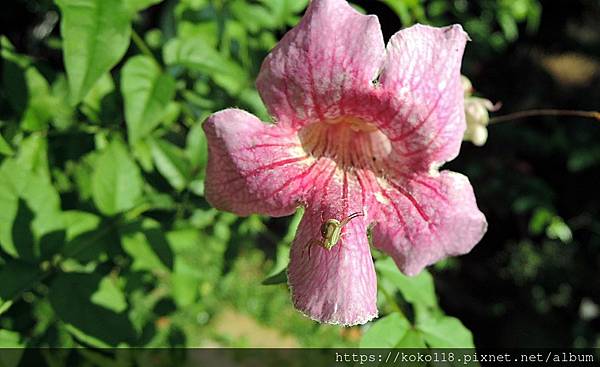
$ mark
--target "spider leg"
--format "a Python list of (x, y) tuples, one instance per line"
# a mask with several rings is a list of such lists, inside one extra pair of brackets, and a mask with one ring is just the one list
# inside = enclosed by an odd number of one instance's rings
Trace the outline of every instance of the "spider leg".
[(340, 223), (340, 224), (342, 227), (344, 226), (350, 221), (355, 218), (360, 216), (364, 216), (364, 213), (362, 212), (356, 212), (352, 213), (347, 217), (343, 219)]

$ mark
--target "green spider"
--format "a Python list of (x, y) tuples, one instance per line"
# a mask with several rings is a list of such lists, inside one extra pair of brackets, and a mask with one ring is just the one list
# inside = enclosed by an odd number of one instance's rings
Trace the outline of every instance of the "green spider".
[(306, 249), (308, 252), (308, 256), (310, 259), (310, 251), (313, 245), (317, 245), (329, 251), (338, 243), (341, 237), (341, 232), (344, 226), (351, 220), (359, 216), (364, 216), (364, 212), (354, 212), (339, 222), (337, 219), (329, 219), (322, 224), (320, 231), (322, 238), (320, 239), (312, 239), (304, 246), (303, 253)]

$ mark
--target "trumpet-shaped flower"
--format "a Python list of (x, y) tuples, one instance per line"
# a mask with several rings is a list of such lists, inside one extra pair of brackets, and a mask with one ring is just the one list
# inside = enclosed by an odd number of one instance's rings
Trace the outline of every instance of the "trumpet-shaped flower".
[[(214, 207), (244, 216), (255, 213), (273, 216), (287, 216), (303, 205), (305, 211), (291, 248), (288, 278), (295, 307), (318, 322), (351, 325), (364, 323), (377, 316), (376, 297), (376, 277), (366, 230), (371, 224), (373, 245), (391, 255), (400, 269), (408, 275), (417, 274), (426, 266), (447, 256), (467, 253), (480, 240), (486, 229), (485, 216), (478, 210), (471, 185), (465, 176), (447, 171), (437, 171), (441, 164), (457, 156), (465, 128), (465, 121), (460, 66), (467, 35), (459, 25), (441, 28), (418, 25), (397, 32), (385, 47), (377, 16), (360, 15), (344, 0), (313, 0), (298, 26), (288, 32), (264, 61), (257, 80), (258, 91), (276, 123), (268, 124), (240, 109), (227, 109), (211, 115), (203, 125), (210, 145), (205, 189), (206, 198)], [(322, 238), (322, 224), (329, 219), (341, 220), (356, 212), (363, 213), (342, 227), (340, 239), (330, 248), (306, 245)]]

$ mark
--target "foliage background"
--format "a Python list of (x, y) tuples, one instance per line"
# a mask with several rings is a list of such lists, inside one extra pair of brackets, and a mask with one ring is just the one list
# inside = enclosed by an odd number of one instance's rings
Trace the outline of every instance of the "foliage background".
[[(489, 143), (480, 149), (465, 142), (460, 157), (446, 167), (467, 174), (490, 224), (488, 233), (471, 254), (442, 262), (415, 278), (405, 278), (382, 253), (375, 253), (380, 284), (379, 307), (383, 317), (362, 327), (344, 328), (316, 324), (293, 310), (283, 274), (299, 214), (292, 218), (239, 217), (212, 209), (202, 197), (207, 145), (200, 124), (209, 113), (235, 105), (269, 120), (253, 84), (263, 58), (280, 37), (297, 22), (307, 2), (288, 0), (11, 0), (1, 13), (2, 79), (0, 90), (0, 346), (306, 346), (310, 347), (467, 346), (489, 347), (522, 346), (557, 346), (600, 347), (600, 279), (596, 273), (600, 265), (599, 125), (593, 121), (574, 118), (536, 118), (491, 125)], [(480, 0), (476, 1), (356, 0), (358, 9), (379, 15), (386, 39), (401, 28), (417, 22), (441, 25), (460, 22), (471, 36), (462, 68), (481, 95), (503, 105), (501, 113), (539, 107), (597, 110), (600, 97), (600, 4), (596, 1)], [(81, 353), (82, 358), (99, 363), (92, 354)]]

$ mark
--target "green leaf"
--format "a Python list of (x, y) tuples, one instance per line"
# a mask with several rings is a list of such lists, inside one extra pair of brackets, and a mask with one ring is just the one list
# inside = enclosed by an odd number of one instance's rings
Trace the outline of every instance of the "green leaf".
[(31, 58), (25, 55), (21, 55), (17, 53), (14, 46), (6, 36), (2, 35), (0, 38), (0, 55), (3, 57), (4, 61), (10, 61), (17, 64), (20, 67), (25, 67), (31, 64)]
[(67, 230), (67, 240), (70, 241), (82, 234), (97, 228), (101, 221), (99, 217), (94, 214), (86, 212), (73, 210), (63, 212), (63, 219), (65, 226)]
[(78, 195), (81, 200), (84, 201), (91, 199), (92, 195), (92, 181), (94, 169), (96, 166), (96, 162), (101, 152), (95, 150), (80, 158), (78, 162), (74, 165), (73, 172), (73, 178), (76, 185)]
[(425, 342), (423, 334), (419, 330), (412, 328), (410, 328), (399, 342), (395, 346), (395, 348), (426, 348), (427, 346)]
[(360, 342), (360, 348), (394, 348), (405, 336), (411, 327), (411, 326), (407, 319), (398, 313), (392, 313), (373, 323), (363, 336)]
[(24, 352), (25, 343), (22, 342), (19, 333), (12, 331), (8, 330), (0, 329), (0, 348), (8, 348), (2, 350), (0, 354), (0, 367), (16, 367), (18, 366)]
[[(57, 276), (50, 286), (49, 295), (50, 302), (57, 316), (66, 324), (69, 331), (77, 338), (88, 344), (97, 347), (113, 347), (121, 345), (131, 345), (135, 338), (135, 331), (125, 312), (116, 312), (115, 309), (123, 310), (124, 296), (98, 274), (94, 273), (89, 274), (79, 273), (62, 273)], [(110, 306), (106, 307), (107, 302)]]
[[(221, 277), (225, 250), (226, 248), (224, 243), (215, 239), (214, 237), (203, 236), (198, 230), (190, 228), (174, 231), (167, 233), (167, 239), (171, 248), (174, 253), (174, 268), (171, 280), (172, 284), (173, 300), (181, 307), (190, 305), (194, 303), (199, 293), (200, 289), (212, 289)], [(199, 246), (202, 246), (202, 251), (198, 251)]]
[(35, 67), (29, 58), (16, 53), (13, 46), (4, 36), (1, 40), (2, 45), (1, 54), (3, 61), (2, 79), (1, 86), (6, 96), (7, 101), (16, 114), (15, 119), (19, 121), (22, 128), (28, 131), (35, 131), (45, 129), (54, 112), (57, 99), (53, 97), (50, 91), (50, 87), (46, 79)]
[(75, 104), (82, 100), (100, 77), (118, 63), (125, 53), (129, 45), (131, 30), (131, 12), (121, 0), (55, 0), (60, 9), (62, 15), (61, 24), (61, 32), (63, 39), (63, 55), (71, 92), (71, 103)]
[(127, 61), (122, 70), (121, 89), (124, 99), (126, 120), (128, 131), (129, 140), (131, 144), (150, 133), (161, 121), (166, 111), (166, 107), (173, 99), (175, 92), (175, 79), (171, 76), (162, 72), (160, 68), (153, 59), (147, 56), (135, 56)]
[(60, 102), (51, 93), (49, 84), (45, 78), (35, 67), (32, 61), (29, 57), (17, 54), (14, 47), (6, 37), (2, 36), (0, 39), (1, 47), (0, 53), (3, 60), (1, 88), (6, 96), (7, 101), (16, 114), (15, 120), (19, 120), (21, 128), (28, 131), (36, 131), (45, 129), (49, 121), (57, 112), (56, 105)]
[(385, 4), (389, 6), (398, 16), (401, 20), (403, 26), (409, 26), (413, 23), (413, 19), (409, 11), (408, 7), (404, 1), (383, 0)]
[(297, 22), (299, 13), (306, 8), (309, 0), (263, 0), (260, 2), (264, 3), (272, 14), (272, 17), (276, 19), (276, 23), (279, 28), (289, 25), (294, 26)]
[(239, 20), (250, 32), (256, 33), (262, 29), (275, 29), (278, 25), (274, 16), (267, 8), (257, 4), (252, 4), (246, 1), (235, 1), (229, 6), (233, 16)]
[[(19, 333), (12, 331), (8, 330), (0, 329), (0, 348), (21, 348), (25, 345), (20, 341), (21, 339)], [(20, 358), (20, 354), (16, 361), (13, 360), (12, 355), (14, 353), (6, 353), (3, 351), (0, 355), (0, 366), (16, 366)], [(12, 358), (8, 359), (7, 358), (10, 354)], [(13, 362), (12, 364), (9, 362)]]
[(554, 214), (551, 210), (541, 207), (543, 208), (537, 208), (534, 213), (530, 220), (529, 225), (529, 229), (530, 233), (534, 235), (538, 235), (542, 233), (547, 226), (551, 221), (554, 215)]
[(91, 299), (92, 303), (113, 311), (116, 313), (121, 313), (127, 309), (127, 304), (124, 293), (117, 285), (116, 279), (112, 277), (105, 277), (100, 281), (99, 288), (92, 294)]
[(130, 10), (130, 12), (135, 13), (157, 4), (163, 1), (164, 0), (124, 0), (124, 1), (126, 8)]
[(34, 172), (48, 181), (50, 181), (50, 177), (47, 152), (48, 147), (47, 144), (47, 138), (40, 133), (34, 133), (21, 141), (17, 158), (16, 157), (17, 162), (23, 169)]
[(216, 84), (225, 89), (228, 93), (233, 95), (238, 93), (246, 87), (249, 83), (248, 76), (243, 68), (230, 59), (223, 56), (215, 49), (202, 39), (198, 37), (193, 38), (175, 38), (169, 41), (163, 48), (163, 58), (168, 65), (180, 65), (193, 70), (201, 72), (214, 80)]
[(20, 257), (26, 260), (31, 261), (38, 258), (40, 254), (37, 241), (45, 235), (63, 227), (63, 223), (60, 213), (60, 200), (58, 194), (47, 178), (39, 174), (28, 170), (15, 159), (6, 159), (0, 167), (0, 219), (0, 247), (13, 257)]
[(74, 211), (66, 212), (63, 216), (66, 223), (67, 235), (67, 241), (62, 250), (62, 255), (66, 258), (73, 259), (85, 263), (91, 262), (97, 260), (108, 252), (116, 252), (115, 249), (119, 247), (119, 240), (114, 223), (109, 220), (104, 220), (90, 213)]
[(139, 140), (131, 146), (132, 154), (145, 172), (152, 172), (154, 169), (150, 141), (152, 139), (142, 139), (144, 140)]
[(474, 348), (474, 345), (472, 333), (456, 318), (447, 316), (442, 316), (440, 317), (430, 317), (422, 318), (417, 325), (417, 328), (421, 331), (426, 342), (431, 348)]
[(568, 225), (564, 221), (560, 216), (554, 216), (551, 221), (546, 230), (546, 235), (551, 239), (558, 239), (564, 243), (568, 243), (572, 241), (572, 232)]
[(430, 307), (437, 307), (437, 302), (433, 279), (431, 275), (428, 271), (424, 270), (418, 275), (413, 277), (409, 277), (401, 273), (391, 258), (387, 258), (376, 262), (376, 268), (380, 273), (383, 276), (393, 282), (396, 287), (400, 290), (405, 299), (409, 302), (424, 305)]
[(261, 284), (268, 285), (277, 284), (287, 282), (287, 269), (289, 262), (290, 245), (293, 240), (304, 212), (304, 208), (299, 208), (291, 219), (287, 233), (277, 245), (276, 254), (276, 260), (269, 272), (266, 279)]
[(15, 153), (10, 145), (0, 133), (0, 154), (7, 156), (11, 156)]
[[(18, 260), (11, 260), (0, 269), (0, 279), (2, 279), (2, 285), (0, 288), (0, 309), (4, 312), (9, 308), (14, 298), (23, 292), (33, 287), (39, 280), (41, 276), (41, 272), (38, 267)], [(6, 303), (9, 306), (5, 307)]]
[(157, 139), (152, 141), (152, 154), (156, 168), (176, 190), (180, 191), (184, 189), (189, 181), (191, 176), (191, 168), (190, 163), (187, 159), (185, 152), (173, 144), (163, 139)]
[(144, 219), (143, 222), (131, 224), (121, 230), (121, 236), (122, 246), (124, 250), (134, 260), (130, 268), (135, 271), (166, 272), (173, 268), (173, 254), (165, 235), (161, 228), (160, 223), (149, 219)]
[[(86, 109), (86, 114), (91, 120), (93, 116), (96, 121), (101, 112), (103, 99), (115, 90), (115, 85), (111, 74), (108, 72), (99, 77), (99, 78), (86, 95), (83, 102), (88, 109)], [(91, 115), (92, 112), (94, 116)]]
[(27, 85), (28, 95), (27, 107), (21, 119), (21, 126), (24, 130), (31, 131), (37, 131), (45, 129), (53, 114), (54, 108), (56, 104), (56, 99), (50, 94), (50, 86), (44, 77), (35, 67), (31, 66), (25, 70), (25, 77)]
[(206, 137), (202, 128), (202, 124), (196, 122), (192, 127), (188, 133), (186, 140), (186, 147), (185, 151), (186, 155), (192, 166), (194, 170), (198, 170), (205, 167), (207, 162), (208, 156), (208, 146), (207, 142)]
[(509, 41), (515, 41), (518, 36), (518, 28), (517, 24), (515, 20), (510, 13), (504, 10), (500, 10), (497, 15), (497, 19), (500, 26), (505, 37)]
[(132, 208), (137, 204), (142, 192), (143, 181), (138, 167), (130, 156), (124, 144), (119, 140), (113, 140), (100, 154), (97, 160), (93, 174), (92, 181), (92, 195), (94, 202), (100, 211), (107, 215), (114, 215)]
[(11, 107), (16, 114), (16, 120), (20, 121), (28, 105), (29, 95), (28, 84), (25, 75), (25, 70), (31, 63), (29, 59), (21, 55), (15, 53), (14, 47), (5, 36), (0, 36), (1, 47), (0, 54), (2, 57), (2, 75), (1, 86), (8, 105)]
[(284, 269), (274, 274), (269, 276), (262, 281), (261, 284), (264, 285), (272, 285), (283, 284), (287, 284), (288, 280), (287, 273), (287, 268)]
[(53, 116), (52, 123), (58, 130), (63, 131), (74, 125), (76, 122), (75, 111), (69, 102), (69, 87), (67, 77), (65, 73), (59, 73), (54, 80), (51, 87), (51, 93), (55, 100), (53, 108)]

